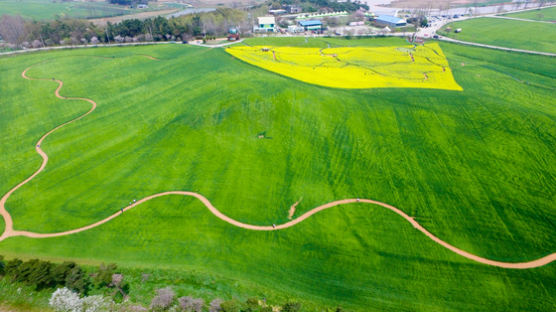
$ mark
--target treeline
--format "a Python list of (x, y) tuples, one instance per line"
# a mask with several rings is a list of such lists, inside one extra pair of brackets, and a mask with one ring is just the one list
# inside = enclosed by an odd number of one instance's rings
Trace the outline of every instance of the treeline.
[(328, 11), (343, 11), (354, 12), (362, 8), (368, 10), (369, 8), (367, 4), (357, 1), (353, 1), (340, 2), (333, 0), (283, 0), (281, 1), (275, 1), (270, 4), (273, 8), (278, 8), (278, 6), (287, 5), (297, 5), (301, 7), (305, 12)]
[(5, 262), (3, 256), (0, 256), (0, 278), (7, 278), (9, 281), (21, 283), (31, 286), (36, 290), (41, 290), (49, 288), (65, 287), (72, 291), (82, 295), (86, 295), (93, 289), (103, 289), (108, 288), (112, 290), (114, 297), (122, 299), (126, 297), (129, 291), (129, 284), (125, 282), (122, 274), (118, 273), (116, 264), (111, 264), (107, 265), (101, 264), (94, 272), (87, 272), (80, 266), (73, 262), (64, 262), (60, 264), (56, 264), (46, 261), (35, 259), (24, 261), (16, 258)]
[[(213, 312), (271, 312), (275, 311), (288, 312), (300, 312), (304, 310), (301, 303), (294, 301), (288, 301), (280, 305), (272, 305), (267, 303), (265, 298), (250, 298), (244, 301), (236, 299), (224, 300), (217, 298), (207, 301), (202, 298), (187, 296), (178, 297), (171, 286), (157, 289), (146, 306), (132, 301), (130, 295), (130, 284), (124, 279), (124, 275), (118, 269), (116, 264), (102, 265), (93, 269), (86, 269), (73, 262), (66, 262), (58, 264), (36, 259), (25, 261), (16, 258), (6, 262), (0, 255), (0, 279), (4, 279), (19, 287), (19, 283), (31, 286), (36, 291), (52, 289), (52, 293), (47, 304), (56, 311), (73, 312), (138, 311), (177, 311), (200, 312), (206, 311)], [(332, 309), (326, 308), (319, 310), (330, 312), (343, 312), (340, 307)], [(142, 274), (141, 284), (149, 279), (149, 274)], [(129, 280), (134, 280), (133, 275)]]
[(223, 8), (215, 11), (167, 19), (163, 17), (150, 18), (145, 20), (131, 19), (115, 24), (109, 23), (105, 26), (95, 25), (85, 20), (71, 19), (60, 19), (52, 21), (36, 21), (26, 20), (18, 16), (4, 15), (0, 17), (0, 35), (5, 42), (6, 46), (13, 49), (22, 48), (35, 48), (60, 45), (95, 44), (101, 43), (122, 42), (158, 41), (179, 40), (188, 40), (193, 37), (216, 36), (224, 36), (230, 27), (237, 27), (244, 30), (250, 29), (246, 12), (233, 9)]

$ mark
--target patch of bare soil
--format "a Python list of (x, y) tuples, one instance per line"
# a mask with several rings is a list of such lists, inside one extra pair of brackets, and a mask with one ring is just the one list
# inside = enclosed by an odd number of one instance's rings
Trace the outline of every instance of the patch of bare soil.
[(302, 197), (290, 207), (288, 215), (288, 219), (291, 220), (295, 214), (296, 208), (302, 200), (304, 198)]

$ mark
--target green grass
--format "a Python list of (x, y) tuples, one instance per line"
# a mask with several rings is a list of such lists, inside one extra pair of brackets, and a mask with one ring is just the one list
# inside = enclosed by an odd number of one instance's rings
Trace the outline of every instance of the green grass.
[(94, 18), (115, 16), (145, 11), (146, 10), (130, 9), (125, 6), (115, 5), (104, 2), (58, 1), (45, 0), (0, 0), (0, 14), (16, 15), (20, 15), (25, 18), (41, 20), (60, 18)]
[[(556, 251), (554, 220), (556, 112), (553, 101), (556, 72), (556, 59), (440, 43), (462, 92), (416, 89), (343, 90), (323, 88), (288, 79), (238, 61), (221, 50), (175, 45), (57, 51), (0, 58), (0, 134), (0, 190), (2, 194), (34, 171), (41, 161), (32, 148), (42, 133), (88, 109), (86, 102), (57, 100), (53, 94), (55, 84), (48, 81), (26, 81), (19, 76), (24, 68), (46, 59), (27, 73), (32, 77), (57, 77), (65, 82), (62, 95), (92, 97), (99, 105), (94, 113), (50, 136), (42, 145), (51, 158), (44, 173), (11, 196), (7, 204), (17, 229), (47, 232), (66, 230), (91, 223), (112, 214), (133, 199), (168, 190), (193, 190), (205, 195), (222, 212), (240, 221), (256, 224), (285, 223), (290, 205), (303, 197), (296, 215), (328, 201), (360, 196), (383, 201), (401, 208), (437, 236), (458, 247), (481, 256), (504, 261), (528, 261)], [(235, 228), (214, 217), (194, 198), (171, 196), (153, 200), (100, 227), (71, 236), (37, 240), (19, 237), (0, 242), (0, 254), (114, 262), (124, 267), (214, 275), (211, 294), (224, 293), (223, 297), (254, 295), (272, 297), (288, 296), (305, 301), (311, 307), (341, 305), (349, 309), (364, 311), (546, 311), (555, 309), (556, 265), (527, 270), (505, 270), (468, 261), (431, 241), (395, 214), (383, 208), (359, 204), (327, 210), (294, 227), (279, 232), (254, 232)], [(268, 44), (314, 46), (366, 44), (371, 45), (404, 44), (403, 40), (390, 38), (357, 40), (272, 38)], [(257, 134), (264, 131), (272, 139), (258, 140)], [(162, 60), (152, 61), (138, 54), (154, 55)], [(187, 280), (176, 278), (175, 285), (191, 284)], [(246, 44), (265, 44), (258, 38)], [(90, 56), (116, 56), (113, 60)]]
[(556, 21), (556, 7), (551, 7), (549, 8), (548, 8), (533, 10), (522, 12), (506, 14), (503, 15), (506, 16), (516, 18), (528, 19), (538, 21)]
[(0, 278), (0, 311), (50, 311), (48, 304), (48, 300), (51, 296), (52, 290), (46, 290), (36, 291), (34, 288), (24, 284), (18, 283), (13, 283), (6, 278)]
[[(504, 19), (483, 17), (450, 23), (443, 27), (438, 33), (455, 39), (505, 47), (547, 52), (556, 53), (556, 24), (538, 23)], [(453, 30), (461, 27), (462, 33), (454, 33)], [(452, 31), (448, 33), (445, 31), (446, 27), (451, 27)]]

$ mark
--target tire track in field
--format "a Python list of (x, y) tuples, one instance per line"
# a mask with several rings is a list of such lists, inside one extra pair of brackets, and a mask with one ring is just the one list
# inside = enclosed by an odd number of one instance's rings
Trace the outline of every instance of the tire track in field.
[[(21, 231), (13, 229), (13, 221), (5, 206), (7, 199), (18, 189), (33, 179), (45, 168), (48, 161), (48, 156), (40, 147), (45, 138), (57, 130), (67, 125), (83, 118), (93, 112), (97, 106), (96, 102), (88, 98), (76, 97), (67, 97), (60, 95), (60, 91), (63, 86), (63, 82), (57, 79), (39, 78), (32, 78), (27, 76), (27, 72), (32, 66), (24, 70), (21, 75), (25, 79), (51, 81), (58, 83), (55, 93), (56, 97), (66, 100), (82, 100), (91, 104), (91, 108), (83, 114), (57, 126), (42, 136), (34, 147), (43, 160), (38, 170), (7, 192), (0, 200), (0, 214), (4, 218), (5, 226), (4, 231), (0, 237), (0, 241), (10, 237), (21, 236), (32, 238), (45, 238), (65, 236), (85, 231), (99, 226), (119, 216), (124, 212), (150, 200), (160, 197), (172, 195), (190, 196), (198, 200), (214, 215), (221, 220), (234, 226), (249, 230), (260, 231), (275, 231), (292, 227), (314, 215), (324, 210), (343, 205), (361, 203), (376, 205), (387, 209), (397, 214), (408, 222), (416, 229), (438, 244), (451, 251), (470, 260), (492, 266), (511, 269), (525, 269), (543, 266), (556, 260), (556, 252), (535, 260), (524, 262), (502, 262), (481, 257), (458, 248), (442, 240), (427, 230), (411, 217), (401, 210), (391, 205), (382, 202), (369, 199), (344, 199), (330, 202), (314, 208), (294, 219), (283, 224), (266, 226), (262, 225), (255, 225), (243, 223), (229, 217), (221, 212), (205, 197), (198, 193), (186, 191), (169, 191), (150, 195), (135, 202), (106, 218), (89, 225), (71, 230), (53, 233), (39, 233), (27, 231)], [(150, 56), (145, 56), (153, 60)]]

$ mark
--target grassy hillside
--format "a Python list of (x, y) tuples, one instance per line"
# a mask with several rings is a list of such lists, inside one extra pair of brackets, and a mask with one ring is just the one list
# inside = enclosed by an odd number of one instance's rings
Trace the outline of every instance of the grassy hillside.
[(551, 8), (546, 8), (537, 10), (533, 10), (522, 12), (508, 14), (504, 14), (504, 16), (508, 16), (509, 17), (527, 19), (539, 21), (556, 21), (556, 7), (549, 7)]
[[(556, 53), (556, 24), (540, 23), (485, 17), (483, 18), (476, 18), (468, 20), (450, 23), (443, 27), (438, 33), (456, 39), (513, 48)], [(450, 27), (453, 29), (462, 28), (462, 33), (446, 32), (446, 27)]]
[(40, 20), (60, 18), (93, 18), (114, 16), (128, 14), (145, 11), (145, 9), (141, 10), (135, 9), (129, 9), (128, 7), (110, 4), (105, 2), (89, 2), (40, 0), (2, 0), (0, 3), (0, 14), (16, 15), (20, 15), (25, 18)]
[[(0, 92), (4, 103), (0, 107), (0, 134), (0, 165), (0, 190), (2, 194), (36, 169), (40, 162), (32, 147), (42, 133), (88, 109), (86, 102), (57, 100), (53, 94), (55, 84), (48, 81), (28, 81), (21, 78), (21, 70), (44, 59), (27, 73), (33, 77), (55, 77), (64, 81), (63, 95), (92, 97), (99, 105), (94, 113), (48, 137), (42, 148), (51, 156), (46, 170), (10, 198), (7, 205), (17, 228), (43, 232), (67, 230), (94, 222), (111, 214), (134, 199), (169, 190), (192, 190), (205, 195), (220, 211), (242, 222), (265, 225), (287, 221), (288, 208), (302, 197), (295, 216), (318, 205), (347, 197), (364, 197), (383, 201), (401, 208), (437, 236), (458, 247), (481, 256), (504, 261), (527, 261), (556, 251), (554, 199), (556, 164), (556, 112), (553, 105), (556, 59), (444, 44), (440, 44), (464, 92), (418, 89), (341, 90), (308, 85), (238, 61), (222, 50), (175, 45), (59, 51), (0, 58)], [(209, 284), (214, 293), (242, 285), (243, 292), (259, 296), (278, 293), (318, 304), (367, 311), (462, 311), (553, 310), (556, 305), (556, 265), (527, 270), (505, 270), (471, 262), (437, 245), (395, 214), (383, 208), (359, 204), (327, 210), (294, 227), (279, 232), (254, 232), (236, 228), (214, 217), (194, 198), (172, 196), (155, 199), (100, 227), (76, 235), (50, 239), (11, 238), (0, 243), (0, 254), (80, 259), (88, 261), (114, 261), (124, 266), (211, 273), (229, 278), (214, 280)], [(405, 44), (401, 39), (345, 41), (379, 45)], [(322, 41), (301, 38), (299, 44), (320, 45)], [(156, 56), (160, 61), (147, 60), (142, 54)], [(256, 138), (263, 131), (269, 139)]]

